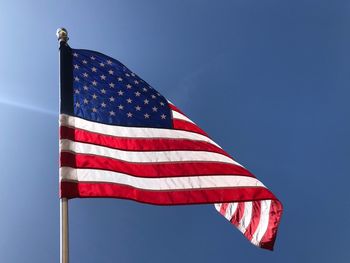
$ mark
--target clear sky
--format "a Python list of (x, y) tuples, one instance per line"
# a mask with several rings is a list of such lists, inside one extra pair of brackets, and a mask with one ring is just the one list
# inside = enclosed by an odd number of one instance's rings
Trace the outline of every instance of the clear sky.
[(0, 212), (0, 248), (1, 262), (29, 262), (42, 263), (59, 262), (58, 138), (58, 52), (55, 34), (57, 28), (61, 26), (68, 28), (71, 47), (97, 50), (118, 59), (134, 71), (180, 108), (205, 130), (225, 149), (250, 170), (277, 195), (284, 205), (284, 212), (274, 252), (266, 251), (253, 246), (210, 205), (161, 207), (114, 199), (77, 199), (70, 201), (70, 242), (71, 262), (95, 263), (100, 262), (252, 262), (349, 262), (350, 211), (349, 190), (350, 125), (349, 120), (350, 74), (350, 2), (338, 0), (299, 0), (157, 1), (29, 1), (1, 0), (0, 5), (0, 109), (1, 113), (0, 140)]

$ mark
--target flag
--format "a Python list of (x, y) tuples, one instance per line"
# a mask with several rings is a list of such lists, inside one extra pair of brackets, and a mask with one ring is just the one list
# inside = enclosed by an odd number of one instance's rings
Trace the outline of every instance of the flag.
[(282, 212), (282, 205), (274, 195), (262, 183), (211, 139), (209, 135), (198, 126), (173, 104), (142, 79), (117, 60), (103, 54), (94, 51), (71, 48), (64, 42), (61, 46), (61, 65), (60, 150), (60, 197), (71, 198), (105, 197), (130, 199), (141, 202), (159, 205), (214, 204), (216, 209), (245, 235), (256, 246), (272, 250)]

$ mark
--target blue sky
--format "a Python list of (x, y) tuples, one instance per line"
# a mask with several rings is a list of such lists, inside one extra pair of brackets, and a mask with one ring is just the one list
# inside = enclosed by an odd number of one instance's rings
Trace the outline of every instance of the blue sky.
[(348, 262), (350, 258), (348, 246), (350, 207), (348, 195), (350, 144), (349, 101), (350, 87), (350, 2), (337, 0), (277, 1), (240, 0), (228, 1), (155, 1), (4, 1), (0, 1), (0, 109), (2, 116), (0, 143), (1, 182), (0, 187), (0, 253), (3, 262), (59, 262), (58, 142), (58, 52), (55, 34), (57, 27), (64, 26), (69, 30), (71, 47), (97, 50), (118, 59), (138, 74), (185, 112), (241, 163), (247, 167), (280, 198), (284, 205), (284, 212), (274, 253), (255, 248), (210, 205), (162, 207), (141, 204), (127, 200), (96, 199), (70, 200), (70, 238), (71, 262), (241, 262)]

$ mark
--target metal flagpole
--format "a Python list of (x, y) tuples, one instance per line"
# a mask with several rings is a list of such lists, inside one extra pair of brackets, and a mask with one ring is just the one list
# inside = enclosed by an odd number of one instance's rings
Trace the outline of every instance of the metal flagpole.
[[(69, 228), (68, 223), (68, 198), (61, 198), (60, 201), (60, 263), (69, 263), (69, 245), (68, 232)], [(64, 82), (63, 78), (63, 74), (64, 70), (62, 70), (64, 55), (62, 50), (66, 46), (68, 39), (68, 35), (67, 30), (63, 28), (59, 28), (56, 33), (59, 43), (60, 49), (59, 47), (60, 75), (60, 92), (62, 92), (62, 87)]]
[(60, 201), (60, 263), (68, 263), (69, 261), (69, 250), (68, 229), (68, 202), (67, 198), (61, 198)]

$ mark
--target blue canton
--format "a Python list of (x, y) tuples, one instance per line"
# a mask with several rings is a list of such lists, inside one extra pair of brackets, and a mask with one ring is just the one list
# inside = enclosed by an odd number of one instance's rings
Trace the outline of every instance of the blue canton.
[(72, 49), (73, 83), (74, 111), (75, 116), (85, 119), (102, 123), (114, 125), (141, 127), (172, 128), (172, 119), (171, 110), (166, 99), (159, 93), (144, 81), (118, 61), (112, 58), (97, 52), (86, 50)]

